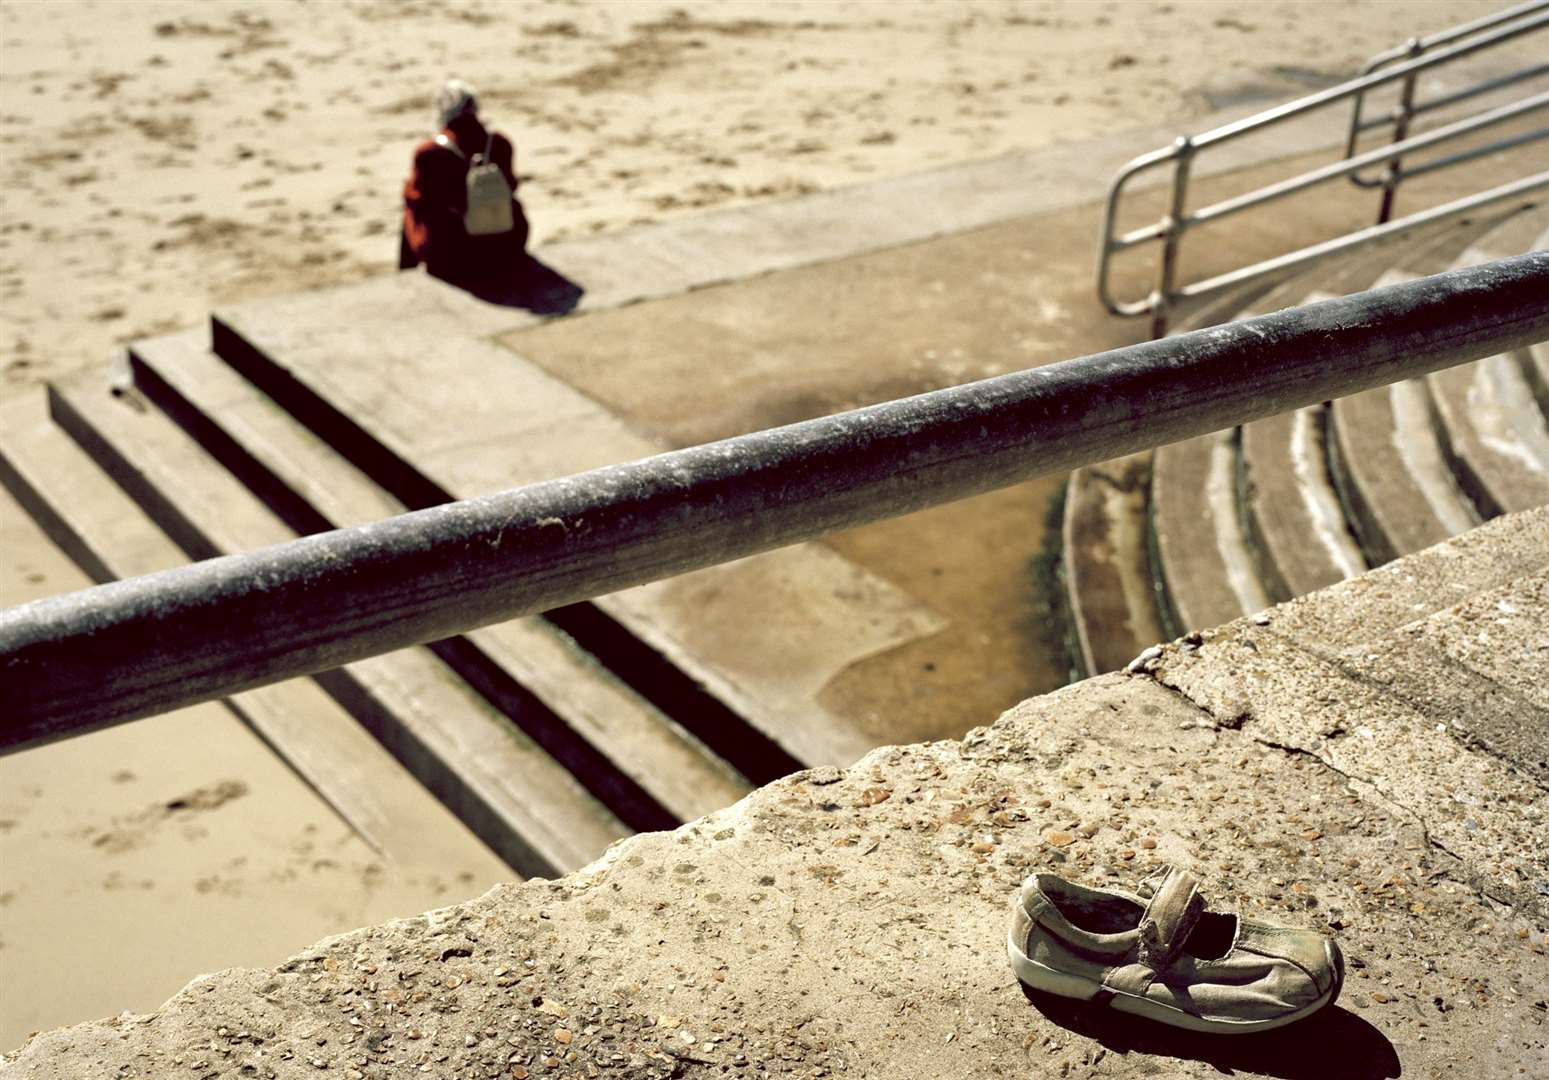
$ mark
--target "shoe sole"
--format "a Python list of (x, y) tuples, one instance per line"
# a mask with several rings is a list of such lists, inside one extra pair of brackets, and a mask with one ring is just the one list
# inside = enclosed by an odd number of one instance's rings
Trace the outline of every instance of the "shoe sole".
[(1294, 1011), (1281, 1016), (1260, 1020), (1235, 1021), (1204, 1018), (1159, 1001), (1113, 990), (1082, 977), (1059, 971), (1026, 957), (1012, 940), (1008, 939), (1008, 954), (1011, 965), (1020, 982), (1034, 990), (1072, 999), (1090, 1002), (1101, 997), (1108, 1008), (1181, 1029), (1218, 1034), (1244, 1034), (1268, 1031), (1300, 1021), (1333, 1004), (1342, 989), (1344, 970), (1342, 953), (1333, 941), (1325, 942), (1326, 956), (1334, 975), (1331, 986), (1321, 997)]

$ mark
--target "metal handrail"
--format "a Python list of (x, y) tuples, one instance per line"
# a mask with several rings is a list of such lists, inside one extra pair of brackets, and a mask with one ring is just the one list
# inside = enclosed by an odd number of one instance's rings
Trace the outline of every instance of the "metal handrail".
[[(1430, 172), (1549, 135), (1549, 129), (1516, 135), (1405, 171), (1394, 167), (1400, 158), (1549, 107), (1549, 94), (1540, 94), (1410, 138), (1406, 122), (1391, 145), (1359, 155), (1354, 153), (1355, 130), (1361, 123), (1358, 107), (1346, 159), (1189, 213), (1185, 208), (1194, 158), (1203, 150), (1350, 98), (1359, 103), (1375, 88), (1401, 81), (1409, 117), (1422, 110), (1411, 99), (1417, 75), (1528, 34), (1549, 29), (1549, 0), (1536, 1), (1426, 38), (1412, 40), (1399, 56), (1382, 54), (1367, 65), (1373, 69), (1354, 79), (1195, 136), (1182, 136), (1171, 145), (1139, 156), (1120, 169), (1108, 189), (1097, 268), (1097, 293), (1106, 310), (1121, 316), (1152, 315), (1154, 337), (1165, 333), (1169, 309), (1179, 300), (1281, 272), (1287, 266), (1312, 261), (1383, 236), (1390, 236), (1549, 186), (1548, 171), (1448, 204), (1449, 213), (1439, 214), (1440, 207), (1397, 221), (1389, 221), (1393, 193), (1404, 177)], [(1393, 228), (1361, 231), (1182, 288), (1174, 285), (1182, 238), (1191, 228), (1385, 162), (1388, 166), (1378, 224)], [(1140, 173), (1169, 164), (1174, 169), (1168, 211), (1159, 221), (1115, 236), (1119, 202), (1131, 181)], [(1156, 286), (1144, 299), (1120, 300), (1112, 293), (1110, 274), (1113, 255), (1150, 240), (1162, 243)], [(1496, 78), (1491, 89), (1508, 82)]]
[[(1532, 0), (1510, 8), (1463, 23), (1416, 40), (1426, 49), (1445, 44), (1506, 23), (1549, 6), (1544, 0)], [(1411, 47), (1407, 43), (1379, 53), (1368, 60), (1359, 73), (1364, 75), (1408, 55)]]
[(579, 474), (39, 601), (0, 613), (0, 753), (294, 677), (621, 589), (1216, 430), (1549, 339), (1549, 252), (1536, 252), (1363, 293)]
[[(1395, 62), (1421, 54), (1431, 49), (1549, 9), (1549, 0), (1530, 0), (1521, 4), (1424, 37), (1410, 39), (1405, 44), (1382, 51), (1368, 59), (1357, 74), (1364, 76)], [(1549, 65), (1541, 65), (1484, 82), (1434, 101), (1427, 106), (1416, 107), (1416, 113), (1444, 106), (1544, 72)], [(1393, 121), (1392, 115), (1365, 122), (1361, 119), (1364, 97), (1356, 97), (1346, 149), (1346, 155), (1353, 154), (1358, 132)]]
[[(1464, 89), (1416, 105), (1415, 99), (1417, 75), (1407, 75), (1402, 83), (1397, 107), (1386, 116), (1364, 121), (1365, 94), (1355, 95), (1345, 151), (1346, 157), (1354, 157), (1361, 133), (1390, 123), (1393, 127), (1392, 142), (1401, 143), (1407, 136), (1413, 119), (1424, 114), (1549, 72), (1549, 64), (1541, 64), (1482, 81)], [(1532, 32), (1535, 17), (1549, 12), (1549, 0), (1531, 1), (1426, 37), (1412, 38), (1404, 44), (1371, 57), (1360, 71), (1363, 76), (1404, 59), (1422, 56), (1428, 50), (1515, 22), (1522, 32)], [(1538, 138), (1549, 137), (1549, 128), (1406, 170), (1395, 156), (1380, 177), (1368, 178), (1357, 172), (1349, 175), (1356, 186), (1383, 191), (1378, 214), (1378, 224), (1390, 220), (1397, 190), (1404, 179), (1446, 168)]]
[[(1549, 75), (1549, 62), (1524, 68), (1487, 79), (1473, 85), (1412, 106), (1411, 116), (1416, 116), (1451, 106), (1467, 99), (1494, 91), (1521, 82)], [(1356, 136), (1363, 132), (1394, 122), (1391, 114), (1368, 119), (1355, 118), (1352, 124)], [(1354, 154), (1354, 140), (1350, 140), (1347, 146), (1347, 154)]]

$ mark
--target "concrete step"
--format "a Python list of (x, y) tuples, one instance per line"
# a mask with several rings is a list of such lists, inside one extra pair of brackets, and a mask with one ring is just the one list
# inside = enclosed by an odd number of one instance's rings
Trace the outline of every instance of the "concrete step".
[[(244, 693), (223, 702), (344, 819), (371, 847), (397, 866), (434, 871), (483, 867), (498, 876), (515, 874), (395, 761), (358, 722), (309, 678), (283, 682)], [(187, 557), (96, 464), (50, 420), (43, 392), (0, 405), (0, 480), (53, 540), (94, 580), (99, 583), (151, 573), (187, 563)]]
[(1228, 290), (1178, 314), (1170, 323), (1169, 335), (1175, 335), (1223, 324), (1242, 318), (1242, 312), (1249, 310), (1275, 310), (1288, 305), (1282, 304), (1266, 307), (1266, 303), (1274, 303), (1270, 298), (1284, 288), (1304, 280), (1308, 272), (1263, 279), (1234, 289)]
[(1492, 517), (1549, 503), (1549, 429), (1534, 397), (1533, 384), (1517, 354), (1500, 354), (1465, 366), (1434, 373), (1427, 378), (1438, 420), (1443, 451), (1461, 485), (1485, 517)]
[[(283, 297), (216, 314), (213, 340), (216, 352), (409, 507), (474, 496), (654, 454), (665, 448), (635, 433), (607, 410), (515, 354), (478, 336), (485, 316), (440, 283), (416, 274), (342, 292)], [(930, 634), (944, 624), (931, 610), (820, 544), (805, 544), (629, 590), (549, 614), (582, 645), (751, 779), (759, 783), (805, 764), (846, 764), (875, 742), (860, 721), (825, 708), (821, 692), (853, 663)]]
[[(1312, 406), (1245, 425), (1241, 430), (1241, 512), (1258, 573), (1267, 593), (1278, 602), (1302, 595), (1363, 572), (1368, 565), (1349, 526), (1332, 479), (1326, 449), (1327, 407)], [(1360, 252), (1312, 270), (1261, 297), (1241, 318), (1364, 290), (1418, 242), (1413, 241)]]
[[(317, 676), (317, 682), (506, 862), (528, 876), (552, 876), (588, 863), (629, 830), (570, 774), (501, 713), (425, 648), (392, 653)], [(49, 406), (54, 419), (191, 558), (200, 559), (257, 548), (294, 538), (294, 531), (162, 413), (131, 389), (110, 395), (97, 379), (78, 379), (49, 387)]]
[(1348, 526), (1330, 475), (1325, 449), (1326, 408), (1314, 405), (1243, 426), (1242, 433), (1243, 498), (1251, 549), (1267, 593), (1280, 602), (1362, 573), (1368, 567), (1359, 545)]
[[(1434, 407), (1441, 449), (1459, 482), (1484, 517), (1549, 504), (1549, 437), (1544, 414), (1535, 400), (1529, 365), (1516, 353), (1507, 353), (1430, 374), (1425, 378)], [(1549, 214), (1537, 209), (1510, 218), (1464, 252), (1453, 264), (1458, 267), (1475, 265), (1528, 250)]]
[[(1229, 439), (1222, 433), (1157, 452), (1162, 482), (1153, 484), (1152, 518), (1159, 561), (1167, 584), (1169, 605), (1178, 616), (1180, 629), (1191, 629), (1235, 618), (1361, 572), (1366, 566), (1344, 523), (1324, 459), (1322, 407), (1310, 407), (1243, 426)], [(1214, 318), (1244, 319), (1364, 287), (1394, 253), (1388, 248), (1378, 252), (1360, 252), (1283, 280), (1235, 312), (1216, 310)], [(1228, 514), (1228, 495), (1236, 504)]]
[(1365, 288), (1416, 246), (1430, 241), (1432, 234), (1428, 232), (1425, 236), (1399, 239), (1333, 256), (1302, 270), (1286, 273), (1225, 292), (1175, 322), (1169, 333), (1174, 335), (1222, 323), (1244, 319), (1256, 314), (1273, 313), (1305, 302), (1311, 294), (1344, 295)]
[(1227, 430), (1158, 448), (1154, 455), (1149, 516), (1166, 600), (1180, 632), (1207, 628), (1268, 607), (1272, 600), (1261, 582), (1238, 508), (1239, 442), (1237, 430)]
[(1121, 668), (1144, 649), (1171, 636), (1162, 622), (1148, 547), (1146, 505), (1152, 454), (1143, 453), (1075, 470), (1068, 481), (1062, 529), (1062, 553), (1068, 599), (1084, 674), (1095, 675)]
[(1430, 404), (1422, 382), (1410, 380), (1339, 399), (1332, 404), (1329, 441), (1331, 469), (1348, 517), (1369, 562), (1378, 566), (1410, 552), (1422, 550), (1471, 528), (1478, 522), (1477, 514), (1456, 483), (1442, 456), (1431, 420)]
[[(519, 725), (634, 829), (670, 828), (738, 800), (751, 786), (693, 737), (606, 670), (546, 619), (528, 618), (464, 634), (469, 648), (438, 648), (438, 653), (467, 681), (489, 694), (489, 687), (502, 688), (497, 700)], [(194, 437), (299, 533), (362, 524), (404, 512), (405, 507), (209, 351), (207, 335), (196, 331), (139, 342), (130, 346), (130, 364), (136, 386)]]
[[(1368, 564), (1341, 500), (1329, 460), (1327, 408), (1319, 406), (1270, 418), (1240, 428), (1237, 448), (1217, 436), (1160, 450), (1154, 455), (1149, 507), (1151, 550), (1123, 549), (1125, 502), (1112, 497), (1119, 477), (1079, 471), (1073, 476), (1066, 503), (1066, 576), (1084, 661), (1091, 664), (1106, 648), (1109, 662), (1137, 653), (1152, 641), (1135, 635), (1130, 614), (1155, 605), (1157, 588), (1134, 588), (1136, 569), (1151, 568), (1161, 589), (1162, 624), (1168, 636), (1321, 588), (1366, 570)], [(1230, 292), (1177, 319), (1174, 334), (1371, 287), (1391, 266), (1409, 264), (1439, 269), (1504, 214), (1478, 220), (1452, 223), (1421, 235), (1350, 253), (1296, 274)], [(1236, 513), (1228, 513), (1228, 489), (1236, 489)], [(1125, 476), (1122, 482), (1132, 489), (1145, 483)]]
[[(1344, 655), (1347, 664), (1423, 713), (1434, 716), (1465, 744), (1493, 755), (1549, 790), (1549, 649), (1542, 648), (1541, 614), (1549, 609), (1549, 568), (1541, 565), (1494, 588), (1460, 597), (1450, 607), (1426, 614)], [(1470, 699), (1472, 707), (1460, 711), (1455, 705), (1460, 698)]]
[[(1480, 519), (1471, 501), (1463, 494), (1444, 458), (1436, 432), (1431, 401), (1424, 380), (1408, 380), (1338, 399), (1330, 407), (1327, 449), (1331, 472), (1348, 520), (1368, 562), (1375, 566), (1437, 544), (1476, 525)], [(1375, 282), (1382, 286), (1445, 270), (1479, 236), (1518, 214), (1520, 207), (1504, 213), (1472, 221), (1438, 235), (1434, 242), (1415, 249)]]
[[(1333, 478), (1327, 443), (1330, 408), (1318, 405), (1243, 426), (1241, 459), (1244, 478), (1242, 512), (1260, 576), (1268, 592), (1279, 602), (1308, 593), (1365, 571), (1369, 564), (1348, 520)], [(1496, 220), (1499, 216), (1455, 223), (1373, 249), (1365, 249), (1314, 269), (1264, 295), (1241, 318), (1369, 289), (1390, 269), (1404, 264), (1439, 266), (1442, 258), (1461, 249)]]
[[(1226, 621), (1361, 572), (1367, 567), (1343, 520), (1325, 459), (1320, 406), (1272, 417), (1237, 430), (1159, 449), (1155, 457), (1150, 510), (1157, 564), (1166, 587), (1166, 600), (1180, 632)], [(1384, 267), (1421, 241), (1406, 241), (1371, 251), (1357, 251), (1279, 281), (1233, 313), (1218, 305), (1208, 317), (1241, 319), (1368, 287)]]
[(1404, 626), (1528, 576), (1549, 564), (1549, 507), (1526, 512), (1494, 519), (1433, 547), (1367, 572), (1362, 576), (1276, 607), (1270, 627), (1272, 634), (1296, 639), (1322, 657), (1345, 660), (1372, 652), (1370, 645)]

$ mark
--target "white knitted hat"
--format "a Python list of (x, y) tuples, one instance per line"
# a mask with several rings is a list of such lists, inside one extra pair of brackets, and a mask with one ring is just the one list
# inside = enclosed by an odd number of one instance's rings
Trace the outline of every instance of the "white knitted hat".
[(434, 101), (434, 105), (438, 126), (444, 128), (464, 114), (477, 114), (478, 108), (476, 92), (471, 85), (461, 79), (449, 78), (437, 92)]

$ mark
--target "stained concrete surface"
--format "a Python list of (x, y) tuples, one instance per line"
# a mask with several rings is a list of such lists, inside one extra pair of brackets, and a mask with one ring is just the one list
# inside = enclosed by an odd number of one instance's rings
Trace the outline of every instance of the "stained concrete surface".
[[(1316, 758), (1409, 815), (1431, 845), (1456, 862), (1455, 874), (1498, 903), (1549, 921), (1549, 849), (1541, 842), (1549, 816), (1549, 710), (1541, 705), (1549, 648), (1549, 507), (1498, 519), (1479, 531), (1260, 615), (1206, 632), (1148, 662), (1143, 669), (1209, 711), (1215, 723), (1246, 728), (1262, 739)], [(1328, 632), (1309, 630), (1305, 608), (1320, 611), (1325, 619), (1362, 627), (1359, 603), (1339, 604), (1342, 598), (1375, 592), (1394, 620), (1414, 616), (1391, 628), (1369, 623), (1340, 649), (1327, 649)], [(1412, 574), (1411, 561), (1433, 572)]]
[[(603, 297), (571, 318), (517, 326), (497, 336), (505, 347), (602, 404), (623, 421), (673, 446), (687, 446), (1126, 345), (1147, 337), (1147, 321), (1103, 316), (1094, 298), (1091, 251), (1101, 220), (1104, 145), (1082, 169), (1065, 148), (1040, 152), (1041, 168), (1057, 170), (1063, 186), (1041, 190), (1038, 167), (1024, 160), (1021, 190), (1003, 162), (962, 168), (922, 205), (918, 185), (876, 184), (866, 204), (843, 192), (810, 205), (820, 220), (846, 205), (854, 217), (824, 234), (797, 227), (788, 207), (764, 207), (759, 219), (780, 256), (765, 251), (767, 274), (750, 278), (735, 239), (751, 223), (709, 215), (685, 235), (676, 274), (708, 286), (606, 311)], [(1059, 583), (1045, 570), (1052, 537), (1045, 528), (1066, 477), (1054, 474), (973, 499), (835, 534), (822, 542), (945, 618), (941, 631), (850, 661), (822, 686), (818, 702), (880, 742), (953, 737), (1027, 697), (1063, 685), (1071, 670)], [(1343, 183), (1232, 218), (1230, 244), (1208, 227), (1184, 246), (1183, 280), (1197, 279), (1368, 224), (1375, 211), (1371, 193)], [(1228, 197), (1330, 159), (1294, 139), (1282, 145), (1282, 160), (1198, 177), (1191, 205)], [(1409, 210), (1458, 196), (1470, 182), (1452, 174), (1424, 177), (1403, 196)], [(558, 260), (577, 281), (612, 289), (593, 242), (559, 254)], [(1156, 252), (1149, 248), (1117, 261), (1117, 293), (1144, 295)], [(1163, 191), (1139, 186), (1125, 213), (1126, 228), (1163, 210)], [(964, 192), (977, 185), (996, 193), (995, 205), (1024, 210), (1010, 221), (963, 204)], [(936, 236), (947, 220), (959, 231)], [(614, 253), (626, 265), (627, 246)]]
[[(504, 886), (465, 904), (331, 938), (271, 969), (227, 971), (197, 980), (156, 1013), (89, 1023), (36, 1037), (12, 1058), (17, 1077), (248, 1076), (794, 1076), (917, 1077), (1055, 1076), (1512, 1077), (1540, 1074), (1549, 1054), (1549, 921), (1540, 898), (1549, 888), (1541, 843), (1545, 789), (1510, 763), (1446, 735), (1427, 745), (1400, 699), (1350, 677), (1284, 632), (1315, 605), (1294, 603), (1169, 646), (1135, 675), (1106, 675), (1024, 703), (960, 741), (877, 749), (851, 767), (798, 773), (677, 831), (630, 837), (590, 867), (557, 881)], [(1003, 941), (1009, 897), (1027, 871), (1045, 866), (1076, 880), (1133, 884), (1164, 861), (1199, 873), (1212, 906), (1335, 934), (1349, 959), (1342, 1000), (1305, 1023), (1262, 1036), (1198, 1037), (1022, 992), (1007, 968)], [(1419, 557), (1429, 573), (1407, 575), (1404, 561), (1325, 591), (1373, 591), (1440, 624), (1473, 619), (1472, 597), (1512, 584), (1510, 549), (1549, 553), (1543, 513), (1514, 517)], [(1407, 587), (1446, 565), (1477, 586), (1453, 605)], [(1541, 627), (1549, 616), (1541, 590), (1513, 593)], [(1370, 653), (1404, 646), (1378, 628), (1359, 642)], [(1443, 803), (1466, 795), (1479, 839)], [(1342, 755), (1336, 744), (1359, 741), (1385, 750)], [(1318, 726), (1339, 717), (1349, 736)]]

